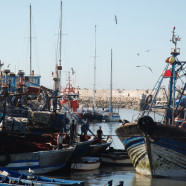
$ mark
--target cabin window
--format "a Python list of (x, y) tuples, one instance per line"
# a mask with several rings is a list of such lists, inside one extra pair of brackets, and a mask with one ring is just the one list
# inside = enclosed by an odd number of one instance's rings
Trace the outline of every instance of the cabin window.
[(25, 82), (28, 82), (29, 81), (29, 77), (25, 76)]
[(38, 84), (40, 84), (39, 79), (34, 79), (36, 80), (36, 84), (40, 85)]

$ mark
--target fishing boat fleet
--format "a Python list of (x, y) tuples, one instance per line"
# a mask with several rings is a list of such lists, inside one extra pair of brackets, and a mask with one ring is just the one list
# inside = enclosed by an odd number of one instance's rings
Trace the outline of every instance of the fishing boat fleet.
[[(64, 90), (61, 89), (61, 44), (59, 48), (60, 57), (59, 62), (56, 62), (55, 74), (52, 74), (54, 85), (54, 89), (50, 89), (41, 85), (40, 84), (41, 75), (35, 75), (32, 69), (32, 57), (30, 52), (30, 75), (25, 75), (24, 71), (20, 70), (16, 73), (11, 73), (9, 65), (2, 70), (4, 64), (0, 62), (0, 147), (0, 169), (1, 183), (6, 184), (11, 183), (26, 185), (43, 185), (41, 183), (57, 185), (84, 185), (83, 181), (75, 181), (55, 179), (49, 179), (46, 177), (35, 176), (39, 174), (44, 174), (67, 168), (74, 170), (93, 170), (99, 168), (101, 163), (101, 159), (95, 156), (100, 156), (111, 144), (113, 140), (111, 137), (103, 138), (98, 140), (97, 136), (89, 129), (85, 121), (87, 118), (79, 107), (79, 93), (78, 89), (74, 88), (71, 83), (70, 72), (68, 74), (68, 81)], [(62, 144), (58, 144), (58, 137), (62, 132)], [(76, 129), (77, 125), (81, 126), (81, 133), (78, 133)], [(32, 47), (31, 39), (32, 37), (30, 29), (30, 51)], [(31, 29), (31, 4), (30, 6), (30, 27)], [(59, 33), (61, 41), (61, 23)], [(101, 113), (99, 118), (104, 119)], [(60, 9), (62, 11), (62, 1)]]
[[(180, 41), (179, 36), (175, 35), (175, 26), (173, 29), (172, 42), (175, 46), (171, 50), (171, 56), (166, 59), (166, 67), (158, 80), (153, 90), (152, 94), (149, 95), (146, 100), (146, 107), (144, 112), (140, 113), (137, 119), (132, 122), (124, 122), (116, 128), (115, 132), (124, 145), (127, 152), (137, 173), (147, 176), (156, 177), (161, 177), (186, 178), (186, 90), (186, 72), (185, 70), (186, 62), (178, 60), (178, 55), (180, 55), (180, 48), (177, 48), (177, 42)], [(151, 110), (156, 103), (158, 96), (158, 92), (161, 86), (162, 82), (168, 80), (168, 93), (167, 104), (162, 105), (162, 109), (164, 109), (164, 114), (161, 121), (156, 121), (150, 116)]]
[[(8, 66), (2, 70), (3, 65), (0, 60), (0, 164), (0, 175), (2, 184), (12, 183), (26, 185), (42, 185), (43, 183), (51, 185), (84, 185), (84, 181), (78, 181), (55, 179), (37, 176), (35, 175), (50, 173), (67, 167), (74, 171), (81, 171), (98, 169), (101, 164), (120, 165), (129, 165), (133, 164), (137, 173), (147, 176), (156, 177), (186, 177), (186, 104), (185, 61), (179, 61), (177, 57), (181, 52), (176, 43), (181, 39), (175, 33), (175, 27), (173, 33), (172, 40), (174, 47), (171, 51), (171, 55), (166, 61), (166, 66), (151, 94), (146, 98), (146, 102), (144, 110), (135, 121), (131, 122), (124, 120), (115, 130), (116, 134), (123, 144), (126, 150), (117, 150), (110, 147), (114, 140), (109, 136), (101, 139), (90, 130), (88, 125), (88, 121), (96, 121), (117, 122), (121, 121), (119, 111), (115, 113), (112, 103), (112, 48), (111, 52), (110, 96), (110, 108), (98, 112), (96, 109), (95, 98), (95, 80), (94, 83), (94, 93), (93, 109), (86, 112), (79, 105), (79, 90), (73, 87), (71, 83), (70, 70), (68, 74), (68, 81), (66, 87), (62, 90), (61, 85), (61, 52), (59, 60), (56, 64), (55, 75), (53, 73), (54, 89), (50, 89), (39, 84), (41, 76), (35, 74), (31, 67), (31, 55), (30, 58), (30, 75), (26, 75), (21, 69), (17, 74), (11, 72)], [(156, 110), (158, 92), (164, 79), (169, 80), (168, 90), (169, 92), (167, 102), (160, 109), (166, 111), (161, 122), (153, 120), (149, 113)], [(62, 132), (63, 142), (59, 145), (58, 138)], [(95, 59), (94, 70), (96, 70), (96, 47), (95, 50)], [(81, 133), (78, 133), (76, 127), (80, 125)], [(60, 23), (60, 41), (62, 35)], [(31, 47), (31, 29), (30, 31), (30, 49)], [(96, 37), (96, 25), (95, 27), (95, 39)], [(30, 7), (30, 17), (31, 15), (31, 5)]]

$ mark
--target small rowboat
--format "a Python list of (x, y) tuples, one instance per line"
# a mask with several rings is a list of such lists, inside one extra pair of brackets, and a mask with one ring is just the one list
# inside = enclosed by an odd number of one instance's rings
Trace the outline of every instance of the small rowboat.
[(101, 163), (105, 164), (116, 165), (132, 165), (131, 161), (127, 153), (124, 149), (110, 149), (106, 150), (100, 157), (101, 161)]
[(95, 138), (94, 142), (90, 145), (90, 149), (89, 150), (87, 153), (88, 156), (100, 156), (100, 154), (101, 154), (110, 146), (113, 141), (114, 140), (110, 137), (106, 138), (103, 138), (100, 142), (99, 140)]
[(20, 172), (10, 170), (10, 169), (0, 167), (0, 185), (10, 185), (8, 184), (15, 185), (21, 185), (34, 186), (32, 185), (38, 186), (36, 185), (49, 186), (56, 185), (56, 186), (60, 185), (71, 186), (84, 186), (84, 182), (83, 181), (67, 180), (61, 179), (51, 178), (40, 176), (18, 173)]
[(96, 157), (82, 157), (82, 158), (73, 162), (72, 161), (71, 168), (73, 170), (84, 171), (88, 171), (98, 169), (100, 166), (100, 158)]

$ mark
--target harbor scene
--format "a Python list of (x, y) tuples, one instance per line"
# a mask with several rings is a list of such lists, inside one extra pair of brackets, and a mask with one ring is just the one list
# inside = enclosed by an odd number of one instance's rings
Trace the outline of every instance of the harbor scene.
[(53, 186), (61, 185), (78, 186), (92, 186), (96, 185), (105, 186), (133, 186), (186, 185), (186, 57), (185, 53), (186, 47), (186, 27), (183, 14), (186, 3), (182, 0), (178, 1), (180, 6), (175, 9), (175, 1), (171, 0), (152, 2), (146, 0), (130, 2), (120, 0), (116, 1), (106, 0), (83, 0), (75, 1), (71, 0), (41, 1), (32, 0), (13, 2), (1, 0), (0, 5), (0, 21), (2, 26), (0, 30), (0, 147), (0, 185)]
[[(113, 166), (107, 165), (101, 165), (100, 168), (92, 171), (78, 172), (72, 172), (70, 176), (62, 177), (67, 179), (71, 178), (72, 179), (76, 179), (85, 180), (86, 184), (89, 185), (108, 185), (107, 183), (111, 180), (113, 180), (113, 185), (119, 185), (119, 182), (122, 181), (124, 182), (124, 185), (131, 186), (149, 186), (153, 185), (155, 186), (162, 185), (166, 185), (175, 186), (173, 185), (184, 186), (185, 184), (185, 179), (181, 179), (161, 178), (152, 178), (138, 174), (136, 172), (133, 166), (129, 165), (111, 165)], [(115, 128), (120, 125), (116, 122), (102, 122), (100, 123), (98, 122), (91, 125), (91, 129), (94, 133), (101, 125), (105, 135), (109, 135), (113, 137), (113, 142), (110, 146), (116, 149), (123, 149), (123, 145), (116, 135), (115, 134)], [(130, 120), (134, 119), (135, 118), (132, 118), (137, 116), (139, 112), (135, 110), (131, 109), (120, 109), (120, 115), (122, 118), (126, 117)], [(156, 120), (161, 120), (161, 116), (157, 115), (156, 116)], [(58, 173), (56, 177), (60, 177), (60, 173)]]

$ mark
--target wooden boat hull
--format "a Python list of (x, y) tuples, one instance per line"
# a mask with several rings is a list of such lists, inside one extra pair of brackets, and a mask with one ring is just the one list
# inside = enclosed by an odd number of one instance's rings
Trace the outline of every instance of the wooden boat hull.
[(94, 139), (92, 138), (94, 137), (91, 138), (87, 141), (77, 142), (75, 143), (76, 147), (71, 157), (71, 159), (73, 159), (81, 157), (86, 154), (89, 149), (90, 149), (90, 145), (92, 144)]
[(101, 163), (105, 164), (116, 165), (132, 165), (131, 161), (127, 153), (124, 149), (115, 149), (111, 150), (113, 149), (111, 148), (107, 150), (100, 156), (101, 162)]
[(5, 157), (9, 161), (5, 167), (10, 169), (12, 170), (16, 170), (21, 172), (28, 173), (29, 168), (33, 170), (34, 172), (34, 174), (42, 174), (52, 172), (64, 167), (71, 156), (73, 152), (75, 147), (70, 147), (67, 149), (56, 150), (44, 151), (33, 152), (23, 153), (13, 154), (7, 155), (9, 154), (1, 155), (0, 154), (0, 158), (2, 161)]
[(101, 158), (101, 162), (105, 164), (118, 165), (131, 165), (131, 160), (130, 159), (125, 157), (121, 158), (108, 157), (102, 156)]
[(103, 143), (98, 143), (90, 145), (90, 148), (88, 152), (87, 151), (87, 155), (92, 156), (100, 155), (102, 153), (110, 146), (113, 140), (111, 139), (113, 138), (108, 138), (110, 139), (105, 140), (107, 139), (103, 139), (102, 142)]
[(142, 133), (137, 124), (133, 123), (127, 123), (116, 128), (116, 133), (119, 138), (124, 145), (133, 164), (133, 165), (138, 173), (144, 175), (154, 177), (176, 177), (185, 178), (186, 176), (186, 130), (180, 128), (168, 126), (169, 125), (156, 124), (153, 129), (153, 133), (146, 131)]
[(100, 167), (100, 159), (96, 157), (83, 157), (79, 162), (77, 161), (78, 162), (74, 162), (71, 164), (71, 168), (72, 170), (85, 171), (89, 171), (97, 169)]

